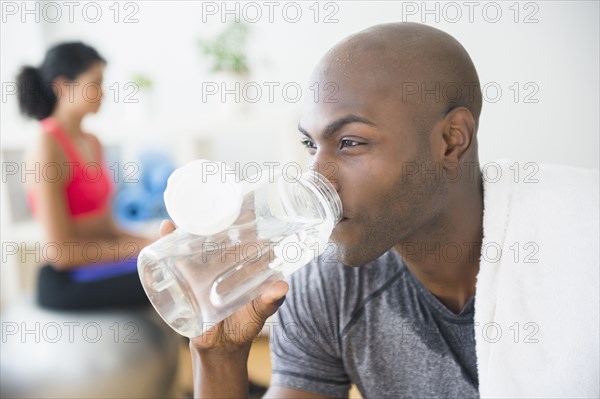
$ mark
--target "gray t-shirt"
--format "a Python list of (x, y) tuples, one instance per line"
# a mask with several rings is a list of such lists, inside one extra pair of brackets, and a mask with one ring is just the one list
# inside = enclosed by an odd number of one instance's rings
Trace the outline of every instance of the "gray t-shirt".
[(423, 398), (427, 397), (464, 398), (479, 397), (474, 334), (474, 297), (469, 301), (459, 315), (450, 311), (411, 274), (396, 251), (390, 250), (376, 260), (360, 268), (344, 266), (336, 261), (331, 250), (291, 276), (291, 286), (285, 302), (278, 312), (271, 329), (273, 370), (272, 385), (294, 388), (334, 397), (346, 397), (351, 383), (355, 384), (365, 398)]

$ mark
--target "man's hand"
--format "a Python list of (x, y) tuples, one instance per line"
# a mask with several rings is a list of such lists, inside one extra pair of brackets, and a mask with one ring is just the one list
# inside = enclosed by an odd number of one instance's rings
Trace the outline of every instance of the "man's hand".
[[(272, 285), (258, 298), (252, 301), (199, 337), (193, 338), (190, 342), (194, 381), (194, 398), (248, 398), (248, 380), (247, 365), (249, 350), (253, 340), (262, 328), (266, 319), (276, 311), (282, 303), (289, 288), (287, 282), (279, 281)], [(271, 387), (265, 397), (270, 398), (285, 398), (328, 399), (323, 396), (309, 392), (283, 387)], [(176, 227), (171, 221), (166, 220), (161, 223), (159, 230), (161, 237), (174, 231)], [(235, 332), (227, 335), (227, 331)]]

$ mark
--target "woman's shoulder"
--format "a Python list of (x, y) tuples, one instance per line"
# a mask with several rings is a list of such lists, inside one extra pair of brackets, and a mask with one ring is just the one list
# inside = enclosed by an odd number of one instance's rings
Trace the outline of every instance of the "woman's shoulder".
[[(66, 169), (68, 164), (66, 155), (59, 142), (51, 135), (40, 128), (40, 131), (35, 139), (27, 147), (23, 155), (24, 168), (32, 172), (32, 174), (26, 174), (26, 184), (30, 184), (29, 180), (36, 176), (35, 180), (36, 184), (40, 182), (40, 177), (49, 174), (60, 176), (66, 176)], [(51, 179), (56, 182), (63, 180), (62, 178)]]
[(45, 131), (43, 127), (40, 127), (38, 135), (32, 142), (25, 152), (25, 162), (31, 162), (36, 161), (40, 162), (53, 161), (61, 161), (63, 157), (61, 151), (60, 145), (52, 135)]

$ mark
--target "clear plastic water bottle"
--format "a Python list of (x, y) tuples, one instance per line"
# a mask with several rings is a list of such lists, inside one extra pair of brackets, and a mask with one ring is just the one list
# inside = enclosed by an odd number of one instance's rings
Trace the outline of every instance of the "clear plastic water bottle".
[(284, 175), (278, 170), (263, 171), (255, 176), (240, 181), (223, 163), (198, 160), (178, 169), (169, 177), (165, 198), (166, 209), (178, 228), (141, 251), (138, 258), (138, 270), (142, 284), (153, 306), (163, 319), (177, 332), (188, 337), (198, 336), (262, 293), (271, 284), (286, 277), (322, 253), (336, 223), (341, 219), (342, 211), (341, 201), (335, 189), (325, 177), (312, 171), (293, 177)]

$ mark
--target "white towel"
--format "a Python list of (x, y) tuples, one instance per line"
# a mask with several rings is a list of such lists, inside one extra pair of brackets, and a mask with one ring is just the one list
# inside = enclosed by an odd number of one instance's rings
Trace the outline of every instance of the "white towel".
[(518, 163), (503, 160), (484, 167), (484, 239), (476, 289), (475, 326), (480, 392), (482, 398), (517, 398), (600, 397), (599, 380), (599, 284), (599, 172), (568, 167)]

